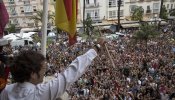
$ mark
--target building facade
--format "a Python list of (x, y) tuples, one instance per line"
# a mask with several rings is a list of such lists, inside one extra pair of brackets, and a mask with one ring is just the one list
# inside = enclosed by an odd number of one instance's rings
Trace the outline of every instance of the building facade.
[[(115, 21), (117, 20), (118, 12), (118, 0), (85, 0), (85, 17), (86, 19), (88, 15), (92, 18), (92, 20), (96, 21), (109, 20)], [(142, 7), (144, 10), (144, 20), (148, 20), (154, 17), (155, 16), (159, 17), (160, 8), (161, 0), (121, 0), (120, 15), (120, 19), (123, 20), (131, 20), (129, 19), (132, 14), (133, 11), (136, 6), (142, 6)], [(167, 9), (167, 10), (174, 9), (175, 7), (175, 0), (164, 0), (164, 4)], [(83, 20), (83, 2), (84, 0), (80, 0), (80, 5), (79, 12), (81, 12), (79, 16), (81, 21)]]
[[(3, 0), (5, 4), (8, 11), (10, 18), (10, 22), (8, 23), (15, 24), (15, 26), (21, 28), (26, 27), (30, 28), (35, 26), (35, 23), (31, 20), (30, 19), (31, 16), (35, 15), (36, 11), (44, 9), (43, 8), (43, 0)], [(118, 12), (118, 0), (85, 0), (85, 17), (90, 16), (94, 22), (110, 21), (114, 21), (114, 24), (117, 20)], [(130, 17), (133, 11), (136, 6), (142, 6), (142, 7), (144, 10), (144, 19), (147, 20), (148, 20), (156, 16), (158, 17), (160, 10), (160, 5), (161, 1), (159, 0), (121, 0), (120, 15), (121, 22), (122, 21), (130, 20)], [(84, 0), (78, 0), (78, 23), (82, 23), (83, 17), (83, 2)], [(164, 0), (164, 4), (168, 11), (175, 8), (175, 0)], [(55, 11), (54, 7), (55, 5), (54, 0), (49, 0), (49, 10), (54, 12)]]
[[(29, 19), (31, 18), (30, 17), (34, 15), (35, 15), (36, 11), (42, 10), (43, 8), (43, 0), (3, 0), (6, 6), (7, 10), (9, 14), (10, 19), (9, 22), (10, 24), (14, 24), (16, 27), (17, 28), (28, 28), (36, 26), (34, 25), (34, 21)], [(53, 2), (49, 2), (49, 10), (51, 10), (52, 12), (53, 8), (51, 3)]]

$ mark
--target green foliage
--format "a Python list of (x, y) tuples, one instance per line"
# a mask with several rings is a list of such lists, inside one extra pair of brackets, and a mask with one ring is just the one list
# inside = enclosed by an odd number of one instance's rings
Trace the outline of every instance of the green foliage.
[(85, 26), (85, 33), (81, 35), (83, 38), (84, 39), (88, 40), (86, 41), (91, 41), (97, 38), (98, 36), (99, 38), (99, 33), (98, 35), (99, 32), (97, 28), (96, 29), (93, 25), (92, 26), (93, 22), (90, 16), (87, 16), (87, 18), (84, 22)]
[[(36, 11), (36, 15), (35, 15), (31, 17), (30, 16), (30, 20), (33, 20), (35, 24), (35, 27), (39, 28), (37, 27), (39, 27), (39, 23), (42, 23), (42, 19), (43, 15), (42, 17), (43, 13), (43, 10), (38, 10), (40, 11)], [(53, 21), (55, 18), (54, 13), (50, 11), (48, 13), (48, 22), (55, 22)]]
[(84, 22), (85, 26), (85, 32), (87, 35), (91, 35), (91, 31), (92, 33), (94, 28), (92, 25), (92, 21), (93, 22), (90, 16), (87, 16), (87, 18)]
[(49, 38), (47, 38), (47, 45), (51, 45), (49, 44), (53, 43), (53, 39)]
[(16, 31), (15, 25), (13, 24), (9, 24), (9, 28), (7, 28), (7, 31), (10, 33), (15, 33)]
[(134, 12), (132, 13), (131, 20), (138, 21), (142, 21), (143, 17), (144, 10), (143, 9), (140, 5), (140, 7), (136, 6), (138, 7), (134, 8)]
[(159, 31), (158, 31), (156, 26), (154, 25), (149, 25), (148, 23), (144, 23), (140, 25), (140, 29), (136, 32), (134, 33), (133, 37), (137, 40), (145, 40), (147, 42), (149, 39), (154, 38), (159, 34)]
[(175, 16), (175, 9), (171, 9), (173, 10), (170, 10), (169, 14), (170, 12), (170, 16)]
[(160, 16), (162, 16), (160, 18), (164, 19), (168, 19), (168, 13), (166, 8), (165, 5), (162, 7), (162, 12)]
[(34, 34), (32, 37), (34, 42), (37, 43), (37, 42), (41, 42), (41, 38), (37, 35), (39, 34)]

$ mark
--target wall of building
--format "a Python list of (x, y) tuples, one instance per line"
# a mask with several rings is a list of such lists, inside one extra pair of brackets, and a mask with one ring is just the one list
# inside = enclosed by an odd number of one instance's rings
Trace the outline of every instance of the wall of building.
[[(34, 22), (28, 19), (32, 16), (36, 14), (34, 13), (38, 10), (42, 10), (43, 8), (43, 0), (3, 0), (7, 8), (8, 12), (10, 16), (10, 21), (11, 23), (16, 25), (16, 27), (32, 27), (34, 26)], [(85, 14), (86, 15), (85, 18), (86, 18), (88, 14), (89, 14), (94, 22), (100, 22), (105, 20), (110, 21), (115, 21), (117, 20), (118, 12), (118, 0), (85, 0), (86, 1)], [(120, 16), (121, 16), (120, 19), (123, 20), (129, 20), (129, 18), (131, 15), (131, 9), (135, 6), (142, 6), (144, 10), (144, 19), (147, 20), (148, 20), (156, 15), (159, 15), (160, 9), (160, 0), (122, 0), (122, 2), (120, 10), (121, 11)], [(83, 17), (83, 2), (84, 0), (79, 0), (78, 15), (78, 23), (82, 23)], [(164, 0), (164, 4), (167, 8), (168, 10), (173, 9), (175, 8), (175, 0)], [(49, 0), (49, 10), (54, 12), (55, 10), (55, 3), (52, 1), (54, 0)]]
[[(11, 24), (15, 24), (17, 28), (18, 26), (19, 28), (26, 27), (34, 27), (34, 21), (29, 19), (31, 18), (30, 17), (34, 15), (35, 15), (36, 11), (42, 10), (43, 8), (43, 0), (3, 0), (5, 4), (10, 17), (10, 22)], [(49, 11), (50, 9), (51, 11), (54, 10), (53, 4), (52, 6), (50, 3), (52, 2), (49, 2)], [(41, 26), (41, 23), (40, 24)]]
[[(87, 13), (92, 13), (90, 14), (93, 20), (105, 20), (103, 19), (110, 20), (116, 20), (118, 15), (118, 11), (117, 13), (118, 7), (118, 0), (85, 0), (86, 2), (86, 14), (85, 14), (87, 17)], [(144, 19), (147, 20), (148, 20), (156, 15), (159, 15), (160, 9), (160, 0), (122, 0), (122, 2), (120, 10), (120, 19), (123, 20), (127, 20), (131, 16), (132, 8), (136, 6), (142, 6), (144, 10)], [(168, 10), (173, 9), (175, 8), (175, 0), (164, 0), (164, 4), (167, 8)], [(80, 11), (81, 16), (80, 20), (84, 19), (83, 18), (83, 0), (80, 0)], [(94, 11), (97, 11), (99, 16), (98, 18), (94, 18)], [(97, 4), (99, 5), (94, 7), (94, 5), (97, 5)], [(110, 3), (111, 2), (113, 3)]]

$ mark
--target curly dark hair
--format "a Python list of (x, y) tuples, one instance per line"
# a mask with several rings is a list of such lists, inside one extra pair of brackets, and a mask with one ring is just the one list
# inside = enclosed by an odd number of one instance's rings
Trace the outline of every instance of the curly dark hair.
[(40, 77), (39, 73), (40, 69), (41, 71), (42, 63), (45, 59), (45, 57), (41, 54), (37, 52), (31, 50), (27, 50), (25, 51), (21, 51), (23, 52), (19, 53), (19, 55), (15, 57), (10, 69), (11, 70), (12, 78), (13, 78), (15, 82), (24, 83), (22, 82), (29, 81), (31, 77), (32, 72), (33, 73), (35, 73), (39, 76), (37, 77)]

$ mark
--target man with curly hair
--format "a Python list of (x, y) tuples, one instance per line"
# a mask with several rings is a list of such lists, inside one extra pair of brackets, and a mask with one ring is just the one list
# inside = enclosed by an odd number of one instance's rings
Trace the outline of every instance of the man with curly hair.
[(9, 85), (7, 85), (5, 89), (2, 92), (0, 96), (0, 100), (55, 100), (64, 93), (66, 89), (67, 89), (80, 77), (84, 74), (88, 67), (96, 56), (97, 56), (97, 54), (100, 50), (100, 46), (103, 46), (105, 41), (103, 38), (99, 38), (97, 42), (98, 44), (94, 46), (94, 48), (89, 50), (84, 54), (76, 58), (69, 66), (64, 72), (58, 74), (56, 78), (47, 83), (46, 84), (42, 83), (43, 79), (46, 69), (46, 60), (43, 55), (34, 51), (22, 51), (18, 56), (14, 58), (14, 61), (11, 67), (11, 71), (12, 77), (16, 83)]

